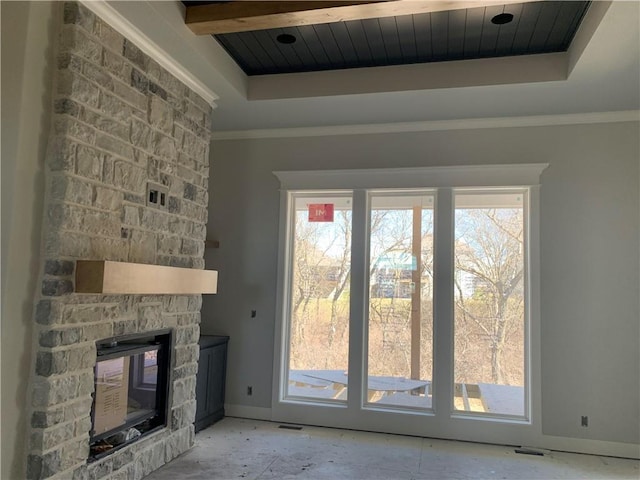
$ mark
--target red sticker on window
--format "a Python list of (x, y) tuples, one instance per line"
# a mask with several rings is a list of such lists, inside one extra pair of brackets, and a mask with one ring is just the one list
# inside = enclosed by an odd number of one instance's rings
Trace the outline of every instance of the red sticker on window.
[(309, 204), (309, 222), (333, 222), (334, 218), (334, 204)]

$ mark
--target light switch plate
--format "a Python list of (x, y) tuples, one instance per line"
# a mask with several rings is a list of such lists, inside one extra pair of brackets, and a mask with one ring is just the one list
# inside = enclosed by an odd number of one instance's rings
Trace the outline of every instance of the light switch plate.
[(146, 205), (152, 207), (162, 210), (168, 210), (168, 187), (163, 185), (148, 182), (147, 184)]

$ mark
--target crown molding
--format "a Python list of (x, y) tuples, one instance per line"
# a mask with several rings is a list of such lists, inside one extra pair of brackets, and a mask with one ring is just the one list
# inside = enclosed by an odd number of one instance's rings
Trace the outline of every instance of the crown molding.
[(627, 111), (599, 112), (571, 114), (484, 118), (407, 122), (380, 124), (337, 125), (333, 126), (287, 128), (223, 131), (213, 132), (212, 140), (260, 139), (267, 138), (305, 137), (378, 134), (477, 129), (527, 127), (629, 122), (640, 121), (640, 110), (629, 110)]
[(186, 68), (175, 58), (166, 51), (104, 0), (79, 0), (83, 5), (128, 39), (135, 43), (138, 48), (149, 56), (201, 97), (214, 108), (216, 107), (215, 101), (220, 97), (216, 94)]

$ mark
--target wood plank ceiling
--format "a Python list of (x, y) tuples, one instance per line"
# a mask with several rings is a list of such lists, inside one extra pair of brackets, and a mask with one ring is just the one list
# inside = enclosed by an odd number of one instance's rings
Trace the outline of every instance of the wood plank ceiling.
[[(421, 63), (562, 52), (567, 50), (589, 6), (590, 1), (533, 1), (385, 17), (246, 31), (213, 35), (248, 76)], [(185, 1), (187, 8), (204, 3)], [(513, 19), (507, 23), (494, 23), (502, 19), (509, 19), (511, 14)]]

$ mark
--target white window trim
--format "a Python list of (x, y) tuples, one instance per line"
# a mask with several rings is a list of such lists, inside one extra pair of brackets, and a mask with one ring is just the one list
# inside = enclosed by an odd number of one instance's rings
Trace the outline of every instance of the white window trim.
[[(542, 437), (540, 377), (539, 240), (539, 192), (540, 176), (548, 164), (524, 164), (374, 169), (294, 171), (273, 171), (281, 185), (280, 233), (279, 249), (277, 320), (276, 324), (272, 411), (272, 420), (317, 424), (320, 418), (326, 419), (327, 407), (331, 410), (331, 420), (323, 423), (332, 426), (381, 431), (494, 443), (507, 443), (532, 445), (539, 444)], [(319, 405), (311, 407), (284, 400), (279, 383), (285, 352), (283, 348), (287, 294), (286, 275), (290, 229), (290, 211), (287, 202), (292, 191), (309, 190), (321, 191), (352, 190), (355, 197), (366, 198), (365, 190), (394, 189), (421, 189), (438, 188), (442, 194), (448, 190), (450, 199), (454, 189), (459, 187), (494, 188), (527, 188), (529, 192), (529, 331), (529, 371), (528, 420), (515, 420), (458, 415), (450, 411), (445, 413), (451, 421), (442, 431), (438, 419), (424, 414), (421, 421), (414, 415), (408, 414), (391, 422), (368, 415), (361, 402), (352, 401), (351, 393), (347, 409)], [(366, 412), (366, 428), (360, 424), (350, 425), (347, 411), (354, 407)], [(484, 426), (486, 420), (492, 420), (498, 427), (490, 431)], [(453, 217), (440, 227), (452, 228)], [(308, 408), (316, 408), (320, 415), (310, 414)], [(355, 359), (350, 353), (350, 366)], [(440, 405), (446, 400), (442, 395)], [(453, 204), (449, 210), (453, 214)], [(354, 222), (356, 217), (354, 204)]]
[(548, 165), (547, 163), (528, 164), (430, 167), (374, 169), (318, 170), (306, 171), (274, 171), (273, 174), (279, 179), (282, 190), (307, 190), (346, 189), (351, 190), (384, 188), (382, 189), (401, 188), (411, 188), (422, 189), (440, 187), (527, 187), (539, 185), (539, 179), (542, 172)]

